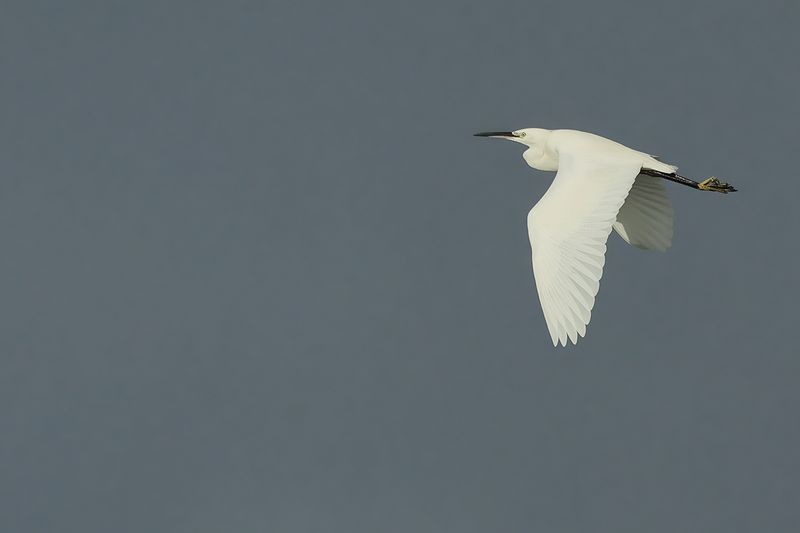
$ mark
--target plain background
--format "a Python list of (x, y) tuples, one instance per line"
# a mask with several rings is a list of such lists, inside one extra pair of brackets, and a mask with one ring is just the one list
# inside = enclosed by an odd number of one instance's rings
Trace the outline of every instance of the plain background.
[[(10, 532), (753, 532), (794, 532), (800, 519), (800, 464), (798, 303), (798, 62), (798, 2), (584, 2), (544, 1), (146, 2), (54, 1), (4, 2), (1, 24), (0, 335), (0, 530)], [(611, 236), (602, 286), (587, 338), (568, 350), (551, 347), (533, 283), (524, 217), (553, 177), (527, 168), (516, 145), (471, 137), (475, 131), (527, 127), (582, 128), (659, 155), (695, 179), (717, 174), (741, 190), (725, 197), (668, 184), (677, 214), (674, 247), (666, 254), (642, 252)]]

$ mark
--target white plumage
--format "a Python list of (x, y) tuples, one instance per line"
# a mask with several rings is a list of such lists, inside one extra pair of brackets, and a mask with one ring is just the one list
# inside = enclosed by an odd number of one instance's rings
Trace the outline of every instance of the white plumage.
[(654, 177), (641, 175), (635, 179), (633, 186), (618, 213), (613, 228), (626, 242), (640, 248), (665, 252), (671, 245), (673, 230), (673, 215), (672, 208), (663, 183)]
[[(631, 149), (613, 141), (593, 134), (570, 130), (550, 130), (528, 128), (511, 132), (488, 132), (475, 135), (509, 139), (527, 146), (522, 158), (534, 169), (558, 171), (551, 186), (529, 213), (527, 219), (535, 281), (541, 305), (553, 344), (566, 346), (568, 340), (576, 343), (578, 338), (585, 335), (603, 272), (607, 238), (613, 227), (626, 242), (641, 248), (664, 251), (670, 247), (672, 238), (672, 209), (660, 176), (701, 189), (727, 193), (735, 189), (712, 178), (699, 184), (676, 174), (677, 167), (660, 162), (651, 155)], [(649, 172), (654, 175), (639, 175)]]

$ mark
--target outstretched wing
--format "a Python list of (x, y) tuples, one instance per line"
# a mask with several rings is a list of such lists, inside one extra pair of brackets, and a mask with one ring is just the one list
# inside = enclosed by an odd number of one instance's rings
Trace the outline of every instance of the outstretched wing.
[(584, 336), (598, 290), (605, 260), (606, 242), (612, 227), (641, 167), (641, 161), (599, 156), (591, 157), (576, 157), (561, 152), (557, 175), (547, 192), (528, 214), (528, 230), (531, 243), (533, 267), (537, 289), (547, 325), (554, 345), (560, 343), (566, 347), (568, 337), (575, 344), (579, 336)]
[(639, 248), (662, 251), (666, 251), (671, 245), (673, 233), (673, 213), (670, 201), (665, 188), (660, 179), (649, 176), (639, 175), (618, 214), (613, 228), (626, 242)]

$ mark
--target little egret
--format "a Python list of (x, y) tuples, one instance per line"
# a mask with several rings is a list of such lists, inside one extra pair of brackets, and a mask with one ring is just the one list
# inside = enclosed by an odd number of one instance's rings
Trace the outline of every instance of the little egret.
[(528, 213), (527, 222), (535, 281), (542, 309), (553, 344), (567, 346), (567, 338), (574, 344), (585, 335), (603, 272), (607, 240), (612, 228), (629, 244), (645, 249), (664, 251), (670, 247), (672, 238), (672, 209), (661, 179), (669, 180), (701, 190), (725, 193), (737, 191), (733, 187), (713, 177), (697, 182), (676, 174), (677, 167), (659, 161), (655, 157), (594, 134), (579, 131), (527, 128), (509, 132), (483, 132), (474, 135), (510, 140), (527, 146), (522, 158), (534, 169), (557, 172), (552, 184), (540, 200)]

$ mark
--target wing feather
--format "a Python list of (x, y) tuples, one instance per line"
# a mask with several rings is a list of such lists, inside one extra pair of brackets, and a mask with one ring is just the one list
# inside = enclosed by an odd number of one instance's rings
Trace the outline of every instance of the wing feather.
[(618, 214), (617, 219), (613, 226), (616, 232), (628, 243), (639, 248), (662, 251), (666, 251), (671, 245), (673, 234), (673, 213), (670, 201), (665, 188), (659, 179), (650, 176), (640, 175), (636, 179), (628, 196)]
[[(559, 169), (551, 187), (528, 214), (528, 228), (532, 251), (532, 259), (536, 285), (549, 333), (554, 345), (561, 344), (566, 346), (568, 340), (574, 343), (585, 334), (597, 293), (605, 262), (606, 242), (613, 225), (641, 167), (640, 161), (624, 158), (589, 159), (560, 154)], [(645, 195), (642, 205), (652, 200), (652, 195)]]

